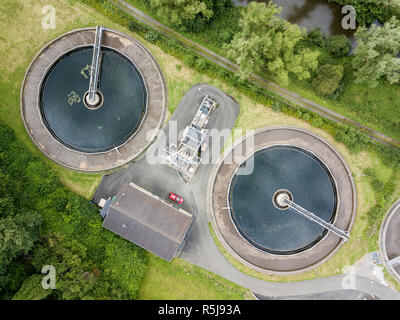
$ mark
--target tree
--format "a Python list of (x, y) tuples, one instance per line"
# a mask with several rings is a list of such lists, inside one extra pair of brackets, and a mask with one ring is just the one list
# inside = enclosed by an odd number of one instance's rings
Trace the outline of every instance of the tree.
[(32, 299), (37, 300), (45, 298), (52, 293), (60, 298), (64, 300), (89, 299), (108, 299), (112, 298), (121, 299), (128, 298), (116, 285), (111, 285), (106, 277), (101, 277), (100, 270), (92, 268), (92, 263), (86, 259), (86, 248), (76, 240), (67, 239), (59, 234), (52, 233), (35, 252), (32, 263), (38, 273), (44, 265), (51, 265), (55, 268), (56, 274), (56, 288), (53, 292), (41, 289), (41, 282), (44, 275), (40, 274), (35, 274), (26, 280), (14, 297), (14, 299)]
[(297, 43), (304, 38), (306, 34), (305, 29), (300, 29), (297, 25), (291, 24), (277, 16), (282, 9), (271, 3), (268, 4), (251, 2), (247, 7), (239, 23), (241, 31), (235, 35), (230, 44), (226, 47), (228, 56), (236, 60), (237, 64), (240, 66), (242, 78), (247, 78), (252, 72), (267, 71), (278, 77), (278, 79), (284, 83), (288, 83), (290, 74), (295, 75), (299, 79), (305, 79), (310, 78), (311, 72), (317, 68), (318, 64), (317, 58), (320, 54), (319, 51), (314, 51), (308, 48), (304, 48), (297, 51), (295, 48)]
[(342, 65), (333, 65), (327, 64), (321, 66), (318, 70), (316, 78), (312, 81), (313, 86), (317, 93), (327, 96), (334, 94), (339, 87), (341, 81), (343, 77), (343, 73), (344, 69)]
[(335, 36), (331, 36), (326, 40), (327, 44), (326, 46), (330, 54), (335, 57), (341, 57), (345, 56), (350, 52), (351, 48), (351, 43), (347, 36), (343, 35), (333, 35)]
[(20, 258), (27, 254), (34, 247), (39, 235), (39, 230), (42, 224), (42, 218), (40, 214), (25, 207), (18, 202), (18, 198), (21, 196), (18, 191), (17, 182), (8, 175), (1, 172), (4, 169), (0, 167), (0, 292), (6, 293), (9, 288), (16, 285), (16, 278), (21, 278), (16, 275), (21, 272), (21, 268), (18, 268)]
[[(65, 299), (137, 299), (139, 287), (146, 270), (147, 262), (144, 250), (104, 229), (96, 207), (88, 203), (88, 201), (73, 193), (63, 186), (58, 176), (38, 157), (32, 154), (15, 136), (12, 130), (0, 122), (0, 299), (10, 299), (20, 290), (16, 298), (23, 299), (57, 299), (65, 297)], [(52, 290), (48, 297), (41, 289), (36, 281), (45, 277), (41, 273), (42, 267), (53, 263), (57, 270), (57, 290)], [(60, 240), (53, 233), (61, 236)]]
[(382, 22), (388, 21), (393, 15), (400, 16), (400, 0), (329, 0), (330, 2), (334, 1), (339, 3), (343, 5), (351, 5), (355, 7), (357, 20), (359, 24), (364, 26), (373, 23), (377, 18)]
[(41, 284), (43, 277), (43, 275), (39, 274), (35, 274), (30, 277), (26, 279), (23, 283), (21, 287), (12, 299), (15, 300), (42, 300), (48, 297), (53, 292), (50, 290), (44, 290)]
[(193, 22), (198, 18), (200, 23), (209, 21), (213, 15), (213, 10), (207, 7), (206, 1), (202, 0), (149, 0), (150, 7), (156, 10), (158, 16), (167, 17), (171, 24), (179, 26)]
[(325, 40), (325, 36), (321, 28), (317, 27), (319, 28), (315, 28), (309, 32), (308, 32), (307, 36), (305, 40), (308, 45), (311, 45), (320, 47), (324, 47), (326, 39)]
[(373, 24), (370, 29), (360, 27), (355, 34), (358, 45), (355, 51), (355, 55), (351, 65), (354, 67), (355, 83), (366, 83), (369, 87), (373, 88), (377, 86), (380, 80), (384, 79), (388, 80), (392, 85), (400, 82), (400, 60), (398, 57), (400, 50), (400, 21), (394, 17), (382, 27), (378, 27)]

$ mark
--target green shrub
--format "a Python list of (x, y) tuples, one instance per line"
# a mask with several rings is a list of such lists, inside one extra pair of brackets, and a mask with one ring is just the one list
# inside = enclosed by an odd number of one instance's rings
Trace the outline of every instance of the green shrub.
[(186, 54), (184, 57), (182, 62), (189, 67), (194, 67), (196, 62), (196, 57), (191, 54)]
[(351, 50), (351, 43), (349, 39), (344, 35), (334, 35), (336, 36), (331, 36), (327, 39), (326, 43), (326, 47), (329, 53), (334, 57), (343, 57), (347, 55), (348, 55)]
[(148, 41), (153, 43), (160, 39), (160, 34), (158, 32), (154, 31), (149, 31), (145, 34), (144, 38)]
[(317, 116), (313, 116), (311, 122), (311, 123), (314, 127), (321, 128), (323, 126), (324, 122), (321, 117)]
[(136, 20), (130, 19), (128, 23), (128, 29), (132, 32), (136, 32), (143, 31), (143, 27), (138, 23), (135, 21)]
[(349, 147), (350, 151), (354, 152), (358, 152), (361, 151), (366, 144), (367, 142), (367, 138), (356, 130), (351, 127), (343, 126), (339, 126), (342, 128), (338, 130), (337, 129), (334, 136), (336, 140), (343, 143), (347, 146)]
[(201, 57), (199, 58), (197, 58), (195, 64), (196, 69), (200, 71), (201, 72), (205, 71), (208, 67), (208, 61), (205, 59)]
[(272, 110), (276, 112), (278, 112), (282, 111), (282, 109), (284, 105), (283, 103), (279, 101), (275, 101), (272, 105)]
[(328, 64), (320, 66), (317, 72), (317, 76), (314, 79), (312, 83), (314, 89), (318, 94), (326, 96), (331, 96), (337, 91), (342, 80), (343, 76), (344, 69), (342, 65), (333, 65)]

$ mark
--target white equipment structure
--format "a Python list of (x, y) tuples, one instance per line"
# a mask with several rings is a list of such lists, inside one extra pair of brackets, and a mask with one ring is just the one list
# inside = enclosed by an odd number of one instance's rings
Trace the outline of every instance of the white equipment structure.
[(209, 130), (205, 128), (208, 123), (210, 114), (218, 104), (207, 95), (206, 94), (190, 125), (185, 128), (182, 138), (178, 146), (171, 144), (164, 152), (161, 157), (163, 162), (187, 176), (189, 181), (195, 174), (200, 164), (201, 160), (198, 153), (206, 151), (208, 144), (208, 134)]

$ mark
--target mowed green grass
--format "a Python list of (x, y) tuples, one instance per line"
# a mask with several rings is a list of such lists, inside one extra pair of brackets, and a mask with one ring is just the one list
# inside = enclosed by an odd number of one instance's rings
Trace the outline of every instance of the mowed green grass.
[(148, 252), (148, 269), (143, 280), (143, 284), (139, 292), (139, 299), (144, 300), (151, 300), (155, 299), (164, 300), (225, 300), (233, 300), (254, 299), (249, 291), (212, 273), (208, 272), (180, 259), (173, 259), (170, 263)]

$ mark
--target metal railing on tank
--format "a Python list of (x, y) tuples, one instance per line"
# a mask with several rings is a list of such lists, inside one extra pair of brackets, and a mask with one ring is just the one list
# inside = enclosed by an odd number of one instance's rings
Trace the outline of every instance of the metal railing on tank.
[(348, 241), (350, 235), (349, 233), (338, 228), (332, 224), (327, 222), (319, 217), (303, 208), (292, 201), (287, 197), (283, 197), (281, 201), (286, 205), (287, 205), (289, 209), (318, 224), (332, 232), (340, 237), (346, 241)]
[(96, 97), (98, 89), (98, 85), (101, 63), (101, 48), (103, 33), (106, 27), (101, 26), (97, 26), (96, 29), (95, 40), (93, 50), (92, 63), (90, 77), (89, 87), (88, 94), (87, 98), (89, 103), (96, 104)]

